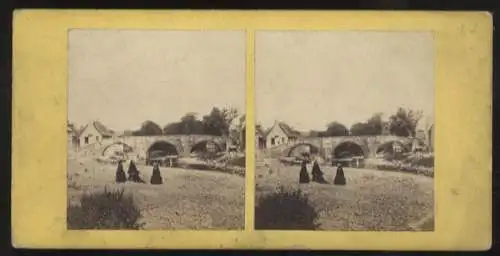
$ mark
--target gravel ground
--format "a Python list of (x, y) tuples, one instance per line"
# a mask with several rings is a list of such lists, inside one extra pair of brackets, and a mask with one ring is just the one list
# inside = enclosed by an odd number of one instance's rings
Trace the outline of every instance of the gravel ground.
[[(331, 184), (323, 184), (311, 183), (303, 185), (298, 184), (300, 166), (284, 166), (274, 161), (269, 164), (270, 167), (256, 167), (256, 196), (258, 202), (258, 197), (273, 191), (279, 186), (283, 186), (294, 189), (301, 188), (307, 195), (319, 213), (320, 230), (388, 231), (433, 230), (433, 214), (434, 208), (433, 179), (426, 177), (410, 174), (381, 171), (377, 170), (344, 168), (347, 184), (346, 186), (336, 186), (332, 184), (336, 169), (332, 167), (322, 167), (326, 180)], [(414, 227), (415, 223), (424, 223), (423, 227)], [(311, 166), (307, 170), (311, 172)]]
[[(85, 192), (102, 191), (104, 187), (115, 188), (123, 187), (127, 193), (132, 193), (136, 201), (142, 210), (144, 229), (214, 229), (223, 230), (244, 228), (244, 189), (245, 185), (244, 178), (239, 176), (216, 172), (191, 170), (172, 168), (160, 168), (164, 182), (162, 185), (139, 184), (132, 183), (120, 184), (114, 184), (116, 165), (104, 165), (88, 159), (79, 161), (70, 159), (68, 163), (68, 203), (78, 203), (80, 195)], [(137, 165), (143, 179), (149, 183), (152, 167)], [(124, 165), (125, 173), (128, 167)]]

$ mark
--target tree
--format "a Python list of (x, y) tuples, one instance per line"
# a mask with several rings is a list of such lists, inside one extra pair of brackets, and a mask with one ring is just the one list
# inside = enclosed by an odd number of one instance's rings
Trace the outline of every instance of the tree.
[(150, 121), (148, 120), (143, 123), (138, 131), (133, 132), (133, 135), (140, 136), (155, 135), (159, 135), (163, 134), (163, 132), (160, 126), (152, 121)]
[(382, 113), (377, 113), (367, 120), (366, 125), (367, 130), (368, 134), (366, 135), (378, 135), (382, 134), (383, 126)]
[(182, 124), (179, 122), (174, 122), (176, 123), (171, 123), (166, 125), (163, 129), (163, 133), (166, 134), (170, 135), (175, 134), (183, 134), (182, 131)]
[(366, 125), (363, 123), (356, 123), (352, 125), (350, 129), (350, 134), (354, 136), (361, 136), (366, 135)]
[(345, 136), (350, 135), (348, 130), (343, 124), (336, 122), (331, 122), (327, 127), (327, 129), (324, 133), (323, 131), (322, 137)]
[(197, 119), (197, 114), (195, 113), (187, 113), (186, 115), (181, 118), (181, 134), (203, 134), (205, 129), (203, 122)]
[(409, 109), (399, 108), (396, 113), (389, 118), (389, 126), (391, 134), (398, 136), (403, 136), (407, 137), (416, 135), (416, 129), (418, 121), (422, 118), (424, 112), (420, 111), (416, 111)]
[(231, 108), (225, 108), (221, 109), (214, 107), (208, 115), (203, 116), (203, 123), (205, 128), (205, 132), (208, 134), (220, 136), (228, 136), (230, 127), (234, 119), (238, 117), (237, 109)]
[(355, 124), (351, 126), (350, 131), (351, 135), (355, 136), (372, 135), (378, 135), (382, 134), (383, 126), (382, 114), (380, 113), (376, 113), (365, 122), (363, 123), (355, 123)]

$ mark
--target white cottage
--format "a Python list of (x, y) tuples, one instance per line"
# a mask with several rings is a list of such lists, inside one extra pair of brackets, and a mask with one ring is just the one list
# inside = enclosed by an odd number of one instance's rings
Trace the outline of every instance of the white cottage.
[(113, 131), (108, 129), (108, 128), (98, 121), (93, 121), (83, 127), (79, 134), (78, 138), (78, 142), (80, 146), (84, 146), (94, 144), (113, 137), (114, 133)]
[(296, 131), (286, 124), (282, 122), (275, 121), (274, 125), (265, 133), (265, 139), (266, 147), (269, 148), (284, 144), (294, 143), (300, 136), (300, 132)]

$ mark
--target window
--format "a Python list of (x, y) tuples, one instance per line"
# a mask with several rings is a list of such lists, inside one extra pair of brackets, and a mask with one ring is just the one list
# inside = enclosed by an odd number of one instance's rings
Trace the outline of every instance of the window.
[(99, 141), (99, 136), (96, 136), (96, 141)]
[(271, 145), (275, 145), (275, 138), (271, 138)]
[(85, 140), (85, 144), (88, 144), (89, 142), (89, 137), (87, 136), (83, 139)]

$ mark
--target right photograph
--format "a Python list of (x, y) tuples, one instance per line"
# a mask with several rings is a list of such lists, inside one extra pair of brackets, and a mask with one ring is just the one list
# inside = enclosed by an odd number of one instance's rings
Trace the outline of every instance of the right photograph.
[(434, 40), (432, 32), (312, 31), (256, 31), (255, 36), (255, 120), (256, 124), (255, 215), (255, 230), (401, 231), (434, 231)]

